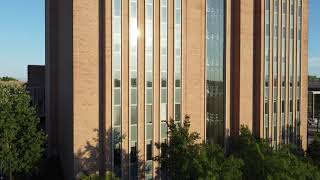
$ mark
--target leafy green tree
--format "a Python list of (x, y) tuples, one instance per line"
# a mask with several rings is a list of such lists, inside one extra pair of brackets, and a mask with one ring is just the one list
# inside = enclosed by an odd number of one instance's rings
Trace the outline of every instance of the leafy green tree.
[(243, 176), (244, 179), (264, 179), (320, 179), (320, 173), (319, 169), (307, 160), (295, 147), (291, 145), (285, 146), (279, 150), (273, 150), (267, 141), (257, 138), (253, 136), (248, 128), (243, 125), (240, 130), (240, 135), (233, 140), (233, 152), (236, 157), (243, 159), (244, 163)]
[(120, 180), (120, 178), (115, 175), (115, 173), (109, 171), (105, 174), (105, 178), (103, 178), (100, 176), (98, 175), (100, 174), (85, 175), (81, 177), (81, 180)]
[(272, 149), (270, 147), (267, 141), (259, 139), (254, 137), (250, 131), (247, 126), (241, 126), (240, 130), (240, 134), (238, 137), (234, 137), (232, 140), (232, 153), (237, 157), (243, 159), (244, 163), (243, 173), (244, 177), (244, 179), (265, 179), (266, 175), (264, 164), (264, 163), (266, 156), (272, 153)]
[(44, 151), (44, 145), (46, 137), (44, 133), (38, 129), (39, 120), (36, 116), (35, 108), (30, 107), (30, 97), (23, 86), (15, 82), (0, 82), (0, 168), (5, 175), (11, 176), (11, 173), (15, 174), (28, 173), (35, 167), (41, 158)]
[(200, 140), (200, 135), (195, 132), (189, 133), (190, 123), (189, 118), (186, 118), (183, 125), (179, 124), (176, 125), (171, 118), (170, 123), (167, 123), (169, 131), (168, 136), (169, 140), (168, 143), (156, 144), (156, 147), (162, 151), (160, 156), (155, 157), (155, 161), (160, 162), (163, 170), (173, 179), (197, 179), (200, 173), (199, 171), (200, 165), (197, 161), (201, 149), (201, 145), (196, 141)]
[(0, 81), (17, 81), (17, 79), (10, 77), (6, 76), (4, 77), (0, 77)]
[(176, 125), (172, 119), (168, 124), (168, 139), (169, 139), (168, 143), (156, 144), (156, 147), (161, 150), (160, 156), (155, 157), (154, 160), (160, 162), (162, 170), (162, 172), (166, 172), (170, 179), (241, 179), (242, 175), (241, 168), (244, 162), (232, 156), (225, 158), (223, 149), (218, 145), (210, 142), (204, 143), (199, 143), (200, 139), (200, 135), (195, 132), (190, 132), (190, 119), (187, 115), (182, 125), (178, 124)]
[(201, 179), (233, 179), (237, 180), (242, 179), (242, 172), (241, 168), (243, 167), (243, 161), (240, 159), (233, 156), (225, 157), (225, 155), (223, 149), (218, 145), (211, 142), (207, 142), (202, 144), (200, 154), (200, 165), (199, 170), (201, 171), (200, 178)]
[(315, 75), (309, 75), (308, 78), (309, 81), (316, 81), (320, 79)]
[(309, 179), (311, 180), (316, 179), (320, 179), (320, 176), (319, 169), (308, 161), (306, 158), (302, 158), (293, 154), (289, 151), (285, 151), (281, 150), (283, 151), (275, 151), (271, 156), (267, 156), (267, 157), (264, 163), (265, 165), (265, 170), (267, 177), (267, 179), (293, 179), (291, 180), (300, 179)]
[(320, 165), (320, 134), (317, 134), (309, 146), (307, 152), (308, 156), (315, 162), (319, 164), (317, 165)]

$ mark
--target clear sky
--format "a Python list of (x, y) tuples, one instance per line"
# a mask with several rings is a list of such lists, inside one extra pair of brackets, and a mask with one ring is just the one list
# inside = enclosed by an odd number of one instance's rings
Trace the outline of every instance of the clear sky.
[[(44, 0), (0, 0), (0, 76), (11, 76), (23, 80), (27, 80), (27, 64), (44, 64), (45, 60), (45, 19)], [(320, 0), (310, 0), (310, 26), (309, 31), (309, 74), (320, 76)]]
[(27, 64), (38, 64), (43, 65), (45, 62), (45, 17), (44, 0), (0, 0), (0, 76), (11, 76), (23, 80), (27, 80)]
[(320, 76), (320, 0), (310, 0), (310, 4), (309, 27), (309, 74), (311, 75), (315, 75)]

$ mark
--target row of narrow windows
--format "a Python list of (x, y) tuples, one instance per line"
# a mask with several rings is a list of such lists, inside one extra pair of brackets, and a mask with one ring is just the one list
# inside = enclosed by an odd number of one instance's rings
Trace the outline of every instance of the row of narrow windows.
[[(122, 141), (123, 137), (122, 128), (122, 102), (122, 76), (122, 55), (122, 0), (112, 0), (112, 39), (113, 89), (112, 136), (112, 148), (113, 168), (116, 174), (122, 176), (121, 167)], [(138, 46), (139, 35), (138, 12), (139, 0), (129, 0), (129, 52), (130, 90), (129, 94), (130, 98), (130, 105), (129, 109), (130, 113), (130, 127), (129, 131), (130, 147), (130, 179), (138, 179), (138, 148), (143, 148), (138, 146), (138, 131), (142, 131), (138, 129), (138, 110), (142, 107), (138, 107), (138, 90), (137, 85), (139, 81), (138, 76), (139, 69)], [(152, 162), (154, 143), (153, 135), (154, 111), (153, 113), (154, 105), (154, 91), (153, 72), (154, 60), (153, 43), (154, 31), (154, 0), (146, 0), (144, 5), (145, 11), (144, 19), (145, 21), (145, 55), (145, 67), (144, 71), (145, 75), (145, 105), (144, 109), (145, 113), (145, 152), (146, 166), (145, 171), (146, 179), (151, 179), (153, 176), (153, 160)], [(168, 116), (168, 101), (167, 97), (168, 87), (168, 51), (167, 47), (168, 41), (168, 0), (160, 0), (161, 9), (160, 12), (161, 56), (160, 61), (161, 65), (161, 92), (160, 90), (161, 102), (160, 109), (161, 115), (161, 141), (165, 142), (167, 138), (167, 127), (166, 123)], [(182, 0), (174, 0), (174, 55), (174, 77), (175, 81), (174, 92), (174, 119), (178, 124), (181, 120), (181, 99), (182, 95), (181, 84), (182, 71), (181, 36), (182, 28), (181, 23), (182, 19), (181, 4)]]
[[(278, 0), (265, 0), (265, 68), (264, 107), (264, 137), (272, 140), (272, 143), (276, 148), (279, 143), (300, 143), (300, 110), (301, 106), (300, 102), (301, 96), (301, 47), (302, 25), (302, 0), (282, 0), (281, 2)], [(281, 73), (281, 87), (278, 91), (278, 77)], [(277, 108), (281, 106), (281, 115), (279, 120), (277, 113)], [(294, 42), (297, 42), (296, 52), (298, 57), (294, 59), (295, 51)], [(289, 107), (289, 114), (284, 113), (287, 106)], [(273, 5), (273, 11), (271, 12), (270, 8), (271, 2)], [(273, 29), (273, 35), (271, 38), (270, 33), (272, 27)], [(270, 24), (270, 18), (273, 17), (273, 24)], [(273, 50), (270, 49), (270, 43), (273, 43)], [(273, 77), (273, 84), (270, 83), (270, 77)], [(273, 61), (271, 61), (271, 52), (273, 52)], [(289, 40), (289, 46), (286, 45), (287, 40)], [(294, 74), (295, 64), (297, 72)], [(273, 111), (268, 110), (271, 105)], [(297, 33), (295, 38), (295, 29), (297, 29)], [(280, 89), (280, 97), (277, 95)], [(297, 21), (295, 21), (295, 14), (297, 17)], [(273, 71), (271, 71), (271, 64), (273, 67)], [(298, 13), (294, 14), (297, 8)], [(294, 102), (296, 107), (293, 111), (294, 106)], [(273, 102), (268, 102), (271, 100), (271, 96)], [(280, 15), (280, 7), (282, 11)], [(280, 43), (277, 39), (281, 39)], [(287, 98), (289, 98), (289, 102), (287, 102)], [(277, 127), (281, 124), (281, 128)], [(293, 87), (295, 82), (296, 87)], [(295, 119), (293, 118), (296, 113)], [(289, 31), (289, 37), (287, 34)], [(280, 24), (280, 19), (282, 23)]]

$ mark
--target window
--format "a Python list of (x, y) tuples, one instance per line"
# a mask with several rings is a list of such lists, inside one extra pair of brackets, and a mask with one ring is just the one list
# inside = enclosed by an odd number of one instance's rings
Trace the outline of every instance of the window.
[[(146, 139), (147, 145), (145, 146), (146, 158), (147, 161), (152, 160), (152, 149), (153, 131), (152, 133), (153, 127), (153, 93), (154, 89), (153, 84), (154, 70), (153, 72), (154, 61), (153, 63), (154, 57), (153, 51), (154, 47), (153, 45), (154, 41), (154, 32), (153, 34), (154, 28), (153, 29), (154, 21), (154, 0), (145, 0), (145, 55), (146, 59), (145, 60), (145, 76), (146, 74), (145, 80), (145, 84), (146, 88), (145, 91), (146, 106), (145, 111), (146, 109), (145, 118), (145, 127)], [(146, 167), (145, 172), (148, 178), (148, 175), (152, 174), (152, 161), (146, 163)]]
[(136, 105), (137, 103), (137, 89), (135, 88), (131, 88), (131, 103), (132, 105)]
[(115, 71), (114, 74), (114, 87), (120, 87), (121, 85), (121, 74), (120, 76), (121, 72), (119, 71)]
[(269, 87), (270, 85), (272, 89), (272, 84), (269, 83), (270, 69), (270, 26), (270, 0), (265, 0), (265, 25), (264, 23), (265, 29), (265, 72), (265, 76), (264, 74), (265, 80), (264, 96), (265, 102), (265, 111), (264, 124), (265, 128), (263, 129), (266, 129), (265, 136), (267, 138), (269, 137), (268, 130), (268, 126), (269, 120), (268, 122), (269, 115), (268, 117), (269, 111), (269, 103), (267, 102), (269, 98)]
[(206, 137), (208, 140), (212, 140), (221, 145), (224, 145), (224, 124), (225, 118), (224, 114), (225, 110), (225, 105), (224, 101), (225, 93), (225, 84), (224, 79), (225, 73), (224, 68), (225, 56), (224, 52), (225, 48), (225, 0), (206, 0), (207, 4), (206, 15), (206, 62), (205, 66), (206, 72), (206, 113)]
[(167, 119), (167, 104), (166, 103), (162, 103), (161, 106), (161, 116), (160, 114), (161, 121), (166, 121)]
[(269, 106), (268, 102), (265, 102), (265, 114), (269, 114)]
[(174, 25), (174, 51), (175, 49), (174, 56), (174, 60), (175, 80), (175, 95), (174, 93), (175, 101), (175, 107), (174, 111), (176, 121), (180, 121), (181, 117), (181, 106), (177, 104), (181, 101), (177, 102), (177, 100), (181, 99), (181, 93), (182, 93), (180, 88), (181, 86), (181, 79), (182, 75), (181, 74), (182, 70), (181, 61), (181, 35), (182, 33), (181, 28), (182, 30), (181, 22), (182, 18), (181, 7), (182, 0), (174, 0)]
[(149, 161), (147, 160), (152, 160), (152, 155), (153, 157), (152, 153), (153, 155), (152, 150), (152, 142), (148, 144), (147, 145), (147, 149), (146, 147), (147, 151), (146, 149), (147, 152), (146, 153), (147, 159), (145, 160)]
[(118, 89), (114, 89), (114, 105), (120, 105), (121, 103), (121, 89), (117, 88)]
[(167, 80), (168, 72), (168, 58), (167, 60), (168, 54), (168, 32), (167, 34), (168, 28), (168, 18), (167, 20), (168, 14), (168, 0), (160, 0), (161, 7), (160, 12), (160, 23), (161, 21), (160, 28), (160, 42), (161, 54), (160, 59), (161, 67), (160, 65), (161, 77), (161, 99), (160, 112), (161, 128), (160, 135), (162, 139), (164, 135), (165, 136), (166, 136), (165, 132), (163, 130), (163, 122), (167, 121), (167, 100), (168, 102), (167, 94), (168, 88), (167, 90), (168, 84)]
[(114, 106), (113, 111), (114, 109), (113, 113), (114, 111), (113, 120), (113, 124), (117, 126), (121, 125), (121, 106)]
[(148, 124), (147, 126), (147, 130), (146, 137), (148, 139), (152, 139), (153, 135), (153, 128), (152, 124)]
[(161, 139), (163, 139), (167, 138), (167, 124), (165, 123), (161, 123)]
[(114, 154), (113, 159), (114, 166), (115, 172), (118, 176), (121, 176), (121, 144), (116, 137), (121, 135), (121, 94), (122, 89), (121, 84), (121, 72), (122, 74), (121, 66), (122, 62), (121, 49), (122, 34), (121, 29), (122, 20), (121, 16), (122, 12), (122, 0), (113, 0), (112, 15), (112, 24), (113, 22), (112, 31), (112, 62), (113, 68), (112, 66), (113, 86), (113, 120), (112, 118), (113, 129), (112, 133), (113, 139), (112, 144)]
[(152, 104), (153, 102), (153, 89), (151, 88), (149, 88), (146, 90), (147, 92), (146, 102), (147, 101), (146, 103), (148, 104)]
[(161, 91), (161, 103), (167, 103), (167, 88), (162, 88)]
[(153, 119), (152, 105), (148, 105), (145, 107), (147, 107), (146, 111), (147, 111), (146, 115), (147, 114), (146, 118), (148, 119), (146, 119), (147, 123), (152, 123)]
[(131, 106), (131, 125), (136, 125), (138, 122), (138, 111), (137, 106)]
[(167, 87), (167, 72), (162, 72), (161, 75), (162, 76), (161, 83), (161, 87)]
[(175, 104), (175, 121), (180, 121), (181, 115), (181, 110), (180, 112), (181, 108), (181, 105), (179, 104)]
[(131, 87), (137, 87), (137, 71), (133, 71), (132, 73), (131, 71)]
[(176, 88), (176, 90), (175, 95), (176, 93), (175, 99), (176, 104), (177, 103), (181, 103), (181, 89), (180, 88)]
[(137, 126), (136, 125), (132, 125), (131, 128), (131, 141), (137, 141), (137, 132), (138, 134), (137, 130)]

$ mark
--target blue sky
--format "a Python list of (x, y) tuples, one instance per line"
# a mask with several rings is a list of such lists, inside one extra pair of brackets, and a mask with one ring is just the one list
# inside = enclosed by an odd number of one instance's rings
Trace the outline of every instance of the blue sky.
[(44, 64), (45, 60), (45, 19), (44, 0), (0, 0), (0, 76), (11, 76), (23, 80), (27, 80), (27, 64)]
[[(27, 64), (44, 64), (45, 60), (45, 19), (44, 0), (1, 0), (0, 3), (0, 76), (11, 76), (23, 80), (27, 80)], [(310, 0), (310, 11), (309, 60), (309, 74), (320, 76), (320, 0)]]
[(309, 27), (309, 74), (314, 75), (320, 76), (320, 0), (310, 0), (310, 4)]

